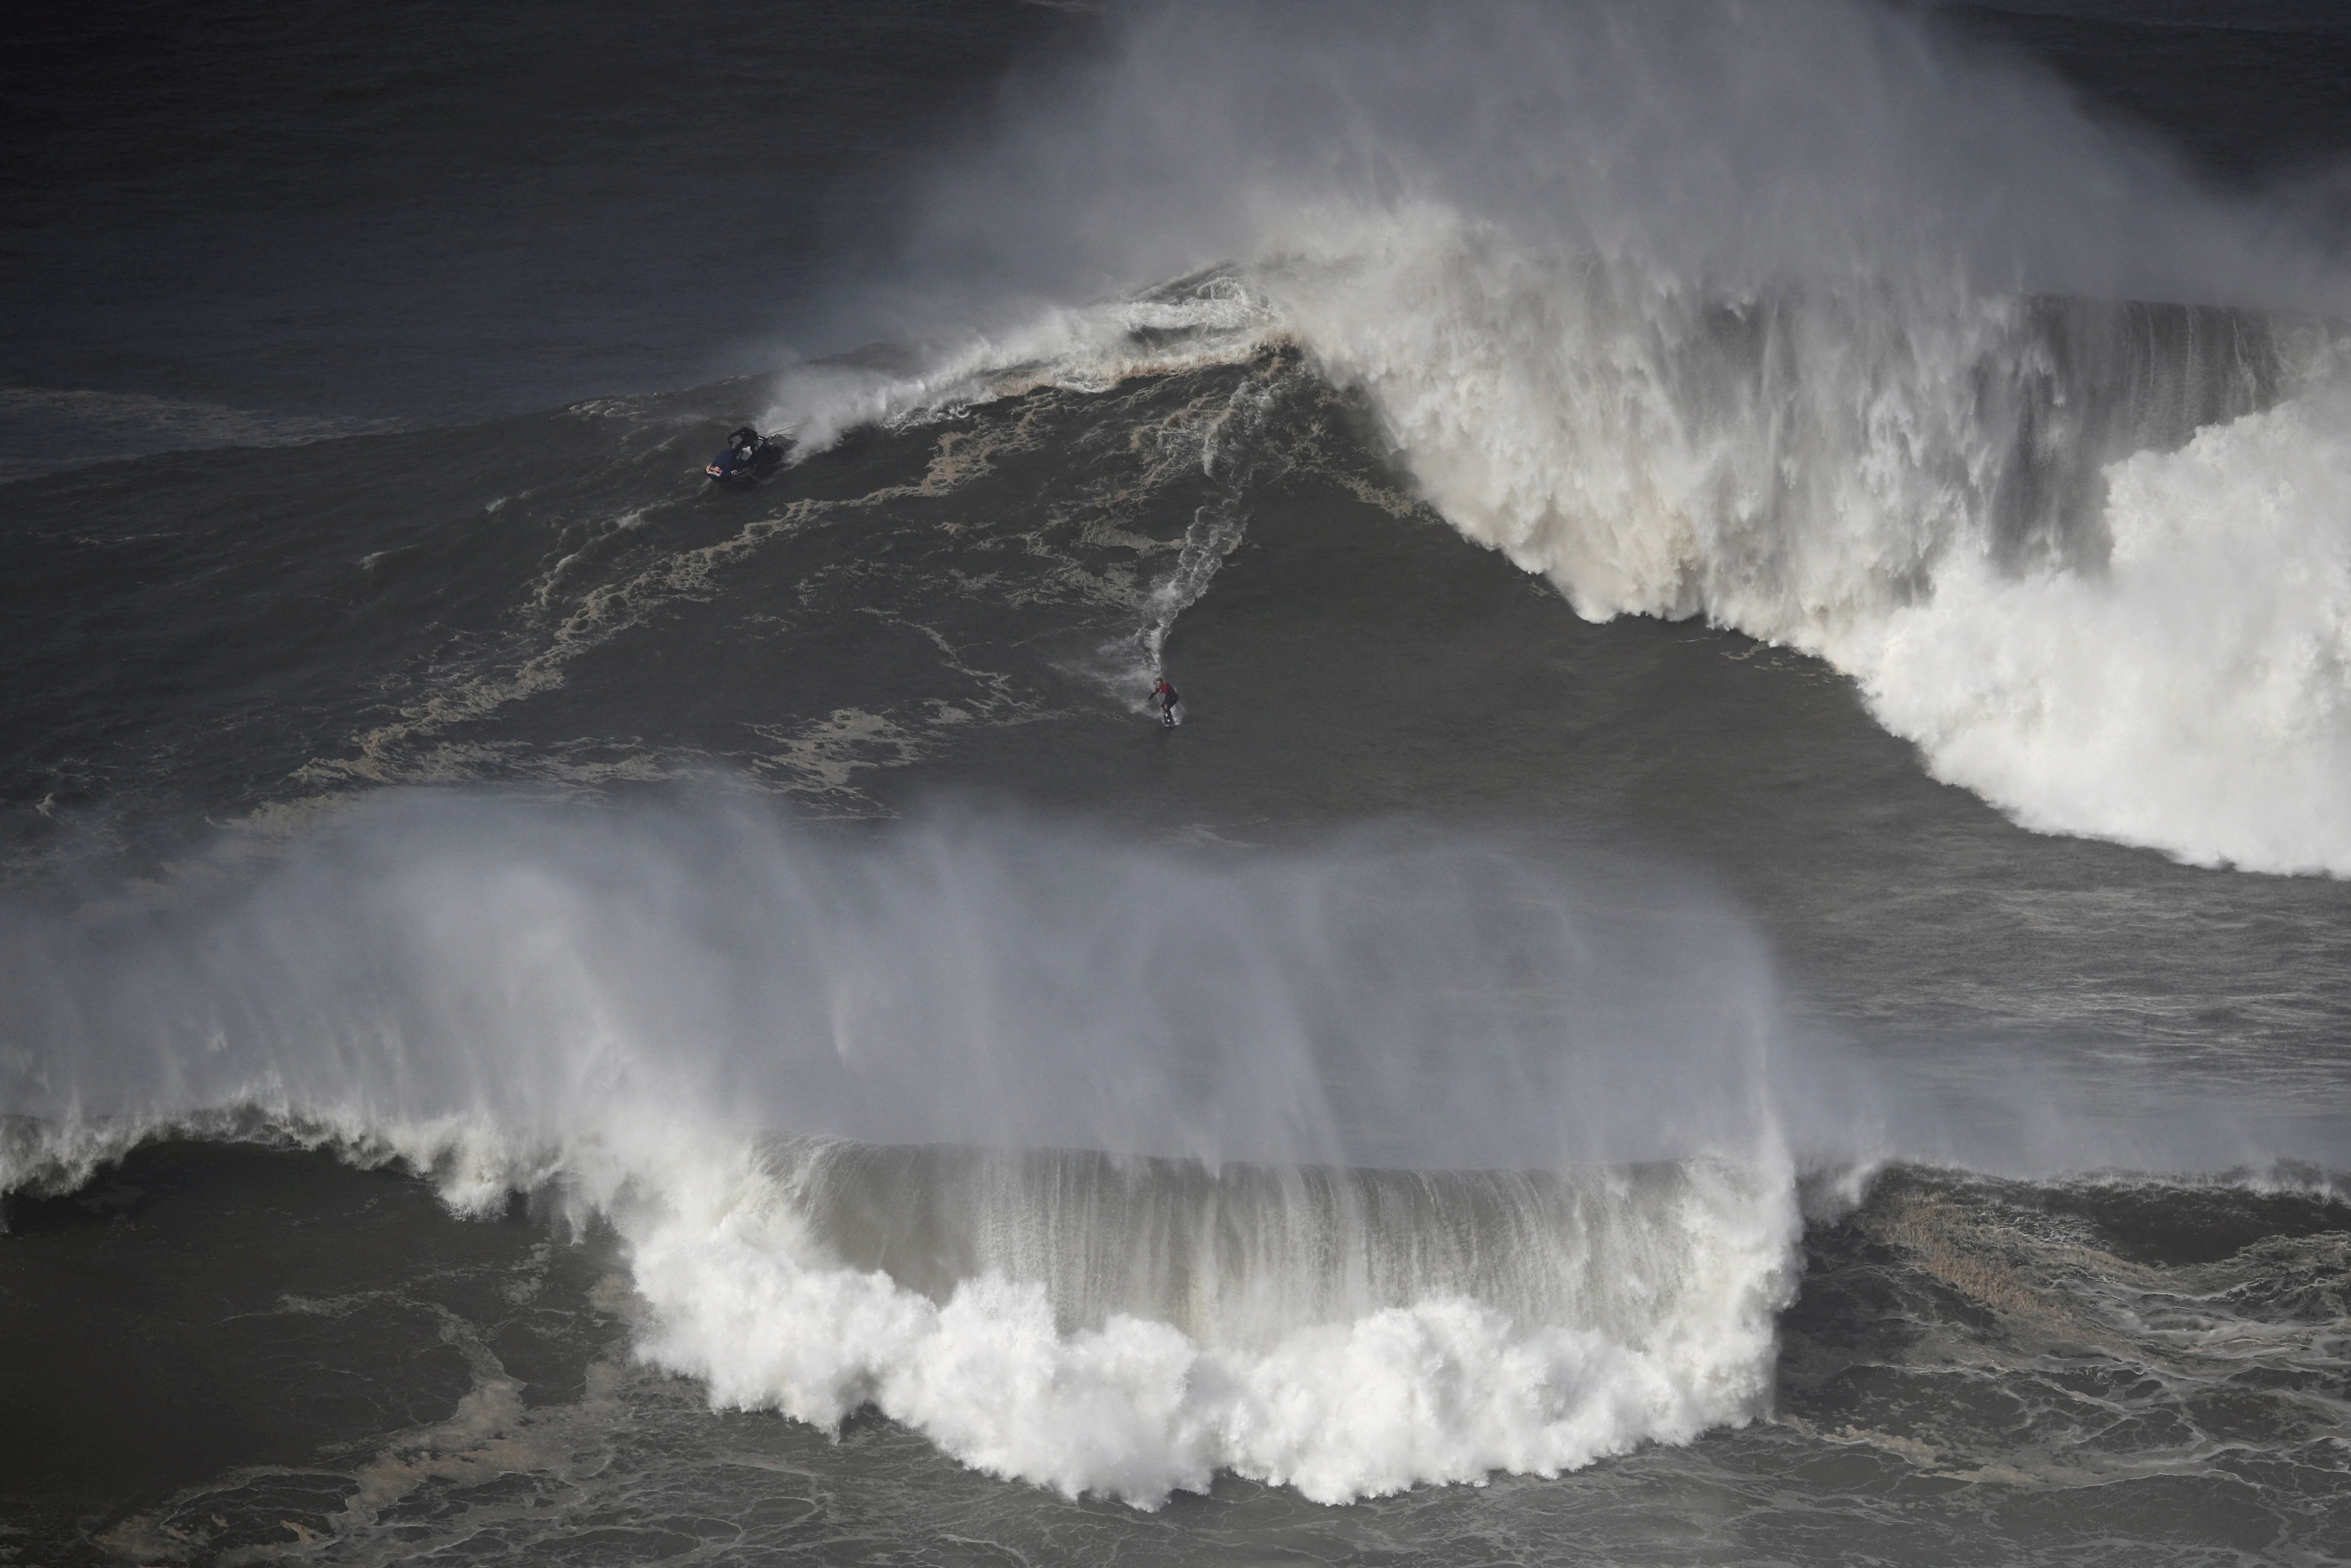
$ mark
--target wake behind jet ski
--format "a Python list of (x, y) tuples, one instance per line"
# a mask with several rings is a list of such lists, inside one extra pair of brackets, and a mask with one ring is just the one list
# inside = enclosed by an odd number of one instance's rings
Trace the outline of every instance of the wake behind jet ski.
[(748, 425), (735, 430), (728, 439), (728, 447), (705, 468), (707, 477), (720, 484), (747, 483), (773, 473), (781, 464), (791, 442), (789, 437), (763, 435)]

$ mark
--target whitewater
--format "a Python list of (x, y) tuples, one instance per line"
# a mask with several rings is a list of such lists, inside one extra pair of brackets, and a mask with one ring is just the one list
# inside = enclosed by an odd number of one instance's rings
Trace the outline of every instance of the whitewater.
[[(1686, 888), (1631, 921), (1498, 846), (1349, 840), (1220, 867), (1014, 822), (961, 815), (860, 845), (726, 811), (584, 826), (515, 807), (427, 797), (364, 810), (239, 897), (71, 934), (17, 921), (8, 935), (8, 1037), (75, 1045), (9, 1058), (5, 1189), (69, 1192), (131, 1147), (173, 1135), (318, 1147), (424, 1174), (455, 1212), (486, 1218), (528, 1192), (576, 1231), (612, 1227), (645, 1313), (637, 1354), (703, 1381), (715, 1406), (773, 1409), (830, 1428), (869, 1403), (991, 1472), (1154, 1507), (1229, 1469), (1333, 1501), (1505, 1470), (1552, 1475), (1650, 1440), (1681, 1441), (1769, 1408), (1776, 1315), (1792, 1294), (1800, 1205), (1778, 1100), (1805, 1092), (1759, 946), (1732, 912)], [(1646, 1072), (1669, 1059), (1706, 1088), (1668, 1094)]]
[[(2053, 84), (1871, 7), (1667, 7), (1637, 25), (1595, 11), (1383, 14), (1323, 48), (1304, 83), (1284, 76), (1315, 23), (1212, 8), (1148, 13), (1123, 28), (1118, 51), (1050, 111), (1026, 106), (996, 146), (941, 182), (932, 243), (998, 287), (986, 304), (954, 287), (966, 325), (910, 315), (935, 345), (914, 375), (825, 363), (785, 373), (771, 414), (821, 447), (861, 421), (913, 421), (1042, 384), (1089, 389), (1296, 343), (1322, 376), (1365, 399), (1399, 469), (1454, 528), (1551, 581), (1583, 617), (1697, 618), (1828, 659), (1939, 779), (1971, 789), (2032, 830), (2115, 839), (2199, 864), (2288, 874), (2351, 872), (2351, 439), (2346, 282), (2323, 251), (2256, 210), (2204, 192), (2155, 153), (2084, 119)], [(1052, 292), (1124, 278), (1107, 304), (1059, 303)]]
[(1648, 865), (1562, 867), (1504, 840), (1366, 830), (1209, 859), (1054, 824), (963, 812), (846, 837), (718, 804), (603, 820), (429, 791), (356, 806), (246, 886), (191, 891), (65, 925), (7, 911), (5, 1023), (7, 1123), (0, 1189), (67, 1194), (140, 1145), (176, 1137), (316, 1149), (422, 1175), (453, 1212), (487, 1220), (518, 1200), (574, 1236), (618, 1239), (635, 1302), (634, 1355), (700, 1383), (715, 1408), (771, 1409), (829, 1429), (870, 1405), (988, 1472), (1152, 1509), (1229, 1470), (1331, 1503), (1502, 1472), (1549, 1475), (1771, 1413), (1781, 1313), (1794, 1300), (1804, 1222), (1848, 1210), (1887, 1159), (1922, 1157), (1981, 1170), (2269, 1168), (2282, 1149), (2203, 1101), (2194, 1128), (2144, 1110), (2063, 1111), (2022, 1057), (1993, 1094), (1896, 1085), (1851, 1047), (1794, 1023), (1757, 934), (1705, 884)]
[[(1765, 1495), (1823, 1455), (1979, 1489), (2206, 1483), (2246, 1366), (2273, 1402), (2241, 1418), (2323, 1504), (2340, 1314), (2339, 913), (2322, 877), (2351, 877), (2351, 287), (2325, 247), (2273, 211), (2214, 194), (2021, 65), (1970, 51), (1928, 16), (1867, 5), (1681, 5), (1141, 9), (1109, 17), (1087, 61), (1009, 84), (993, 131), (937, 161), (898, 277), (841, 286), (837, 310), (882, 340), (747, 382), (319, 448), (165, 458), (206, 520), (147, 556), (145, 502), (83, 475), (39, 482), (26, 582), (62, 607), (27, 659), (26, 774), (50, 777), (0, 910), (0, 1191), (97, 1215), (93, 1184), (177, 1141), (315, 1152), (414, 1177), (469, 1222), (527, 1217), (619, 1272), (580, 1299), (622, 1324), (614, 1356), (710, 1410), (778, 1412), (849, 1444), (870, 1408), (974, 1470), (1167, 1518), (1236, 1475), (1332, 1505), (1695, 1447), (1667, 1511), (1719, 1492), (1717, 1432)], [(1883, 768), (1857, 792), (1740, 732), (1703, 791), (1654, 758), (1740, 700), (1830, 757)], [(762, 493), (703, 492), (695, 453), (764, 402), (796, 465)], [(1406, 685), (1416, 664), (1546, 698), (1574, 743), (1531, 749), (1456, 685), (1363, 686), (1357, 659)], [(2022, 827), (2309, 883), (2212, 877), (2023, 836), (1916, 771), (1816, 680)], [(1699, 621), (1751, 638), (1495, 646), (1583, 620)], [(455, 1429), (517, 1388), (480, 1326)], [(1179, 736), (1131, 722), (1164, 670), (1202, 708)], [(162, 628), (106, 669), (83, 639), (110, 615)], [(381, 1418), (383, 1462), (429, 1443)]]

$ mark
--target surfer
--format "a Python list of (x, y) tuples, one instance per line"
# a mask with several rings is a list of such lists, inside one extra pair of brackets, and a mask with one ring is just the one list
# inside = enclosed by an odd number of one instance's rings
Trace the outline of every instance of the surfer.
[(1176, 724), (1176, 710), (1181, 697), (1175, 687), (1163, 677), (1156, 680), (1152, 693), (1152, 699), (1161, 712), (1161, 722), (1164, 727), (1172, 728)]

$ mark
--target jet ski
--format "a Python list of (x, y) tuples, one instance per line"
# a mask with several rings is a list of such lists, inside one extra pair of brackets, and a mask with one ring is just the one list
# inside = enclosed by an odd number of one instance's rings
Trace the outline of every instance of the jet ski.
[(788, 437), (763, 435), (748, 425), (736, 430), (729, 437), (727, 448), (705, 467), (706, 476), (721, 484), (747, 483), (771, 474), (781, 465), (791, 441)]

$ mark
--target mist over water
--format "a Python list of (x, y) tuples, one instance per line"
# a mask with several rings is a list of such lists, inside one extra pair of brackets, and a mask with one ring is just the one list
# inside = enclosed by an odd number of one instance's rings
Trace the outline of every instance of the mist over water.
[[(834, 1423), (869, 1398), (988, 1469), (1152, 1503), (1224, 1468), (1291, 1480), (1329, 1500), (1503, 1467), (1546, 1470), (1753, 1413), (1768, 1394), (1771, 1310), (1785, 1303), (1796, 1207), (1782, 1111), (1822, 1108), (1753, 938), (1729, 909), (1688, 888), (1606, 907), (1500, 846), (1356, 837), (1217, 861), (1014, 819), (959, 813), (877, 836), (823, 836), (737, 815), (569, 818), (428, 797), (368, 811), (248, 888), (72, 929), (16, 921), (9, 947), (9, 1038), (47, 1044), (9, 1061), (8, 1102), (26, 1115), (5, 1181), (68, 1190), (138, 1138), (175, 1131), (329, 1143), (360, 1159), (402, 1158), (466, 1210), (536, 1188), (620, 1226), (653, 1319), (643, 1354), (708, 1380), (715, 1399)], [(1408, 1419), (1366, 1431), (1372, 1406), (1447, 1389), (1466, 1404), (1436, 1430)], [(989, 1391), (1045, 1367), (1063, 1388), (1041, 1402)]]
[(10, 917), (10, 1037), (47, 1044), (12, 1057), (12, 1105), (39, 1116), (139, 1120), (250, 1103), (375, 1127), (479, 1127), (518, 1150), (658, 1114), (732, 1129), (913, 1144), (1080, 1147), (1205, 1161), (1545, 1168), (1700, 1156), (1750, 1161), (1782, 1147), (1782, 1097), (1817, 1096), (1758, 940), (1725, 902), (1672, 877), (1635, 892), (1590, 888), (1500, 840), (1359, 832), (1293, 850), (1188, 852), (1002, 813), (950, 812), (883, 832), (818, 831), (724, 807), (582, 816), (430, 794), (367, 807), (257, 879), (60, 924), (21, 904)]
[[(582, 816), (431, 794), (368, 807), (257, 879), (61, 925), (13, 912), (5, 995), (12, 1108), (7, 1187), (67, 1191), (141, 1139), (176, 1133), (320, 1145), (423, 1172), (457, 1210), (492, 1213), (520, 1189), (620, 1232), (650, 1315), (640, 1354), (706, 1382), (713, 1400), (833, 1425), (868, 1400), (985, 1469), (1149, 1504), (1229, 1469), (1335, 1500), (1499, 1469), (1552, 1473), (1649, 1438), (1680, 1439), (1766, 1408), (1775, 1313), (1790, 1301), (1802, 1171), (1844, 1192), (1882, 1159), (1969, 1142), (1977, 1159), (2085, 1161), (2095, 1148), (2160, 1148), (2166, 1121), (2052, 1123), (2049, 1107), (1886, 1095), (1860, 1055), (1792, 1026), (1757, 938), (1720, 899), (1677, 876), (1554, 866), (1501, 841), (1360, 830), (1314, 845), (1208, 855), (1118, 843), (1085, 828), (961, 811), (875, 833), (820, 832), (724, 808)], [(2209, 1124), (2168, 1165), (2215, 1147)]]
[[(927, 372), (841, 388), (788, 377), (778, 415), (821, 440), (851, 420), (1049, 380), (1077, 387), (1289, 337), (1322, 374), (1368, 397), (1383, 435), (1428, 501), (1460, 531), (1552, 580), (1583, 616), (1697, 617), (1829, 659), (1933, 768), (2035, 828), (2147, 844), (2193, 862), (2298, 873), (2351, 868), (2350, 729), (2338, 695), (2351, 649), (2351, 468), (2340, 439), (2351, 275), (2285, 215), (2203, 186), (2156, 147), (2090, 121), (2048, 77), (1967, 46), (1927, 16), (1810, 4), (1758, 13), (1715, 5), (1350, 10), (1165, 7), (1122, 14), (1102, 62), (1016, 104), (998, 140), (939, 180), (926, 214), (935, 267), (898, 300), (911, 335), (962, 324)], [(2239, 565), (2247, 528), (2264, 538), (2254, 566)]]
[[(689, 245), (655, 219), (692, 202), (714, 327), (675, 290), (555, 361), (650, 366), (628, 395), (465, 429), (327, 438), (572, 372), (519, 362), (438, 405), (446, 365), (304, 414), (236, 389), (308, 327), (197, 385), (10, 391), (8, 419), (211, 450), (9, 482), (0, 578), (16, 586), (0, 723), (0, 1337), (31, 1346), (1, 1390), (0, 1499), (71, 1561), (380, 1560), (423, 1552), (889, 1554), (970, 1542), (1032, 1561), (1248, 1556), (1814, 1561), (2251, 1561), (2342, 1555), (2343, 964), (2351, 853), (2351, 296), (2306, 163), (2276, 190), (2220, 181), (1991, 39), (2024, 22), (1869, 5), (1647, 5), (874, 12), (781, 66), (746, 56), (720, 100), (813, 132), (766, 169), (714, 130), (661, 203), (623, 197), (666, 169), (622, 89), (583, 147), (643, 153), (577, 217), (581, 275)], [(745, 420), (796, 437), (790, 466), (756, 488), (704, 486), (702, 455)], [(682, 393), (681, 365), (766, 363), (776, 326), (860, 348)], [(987, 134), (937, 136), (1011, 53)], [(1158, 675), (1185, 691), (1180, 732), (1146, 722)], [(508, 300), (455, 285), (445, 334)], [(465, 140), (441, 120), (381, 170)], [(905, 80), (938, 88), (925, 114), (886, 119)], [(804, 102), (760, 96), (803, 67), (824, 78)], [(407, 189), (384, 213), (475, 212)], [(649, 358), (627, 332), (694, 319)], [(725, 202), (778, 203), (733, 233)]]
[(974, 283), (995, 289), (1130, 289), (1211, 265), (1313, 242), (1332, 221), (1443, 212), (1517, 244), (1649, 263), (1679, 285), (1737, 291), (1795, 283), (1961, 287), (1982, 294), (2041, 293), (2327, 311), (2345, 306), (2344, 279), (2249, 203), (2209, 192), (2154, 143), (2090, 121), (2051, 76), (2013, 56), (1995, 56), (1921, 14), (1832, 2), (1756, 9), (1698, 3), (1649, 6), (1327, 7), (1139, 6), (1119, 12), (1097, 62), (1056, 76), (1051, 93), (1009, 94), (999, 136), (946, 169), (926, 201), (928, 245), (943, 275), (920, 280), (925, 294)]

